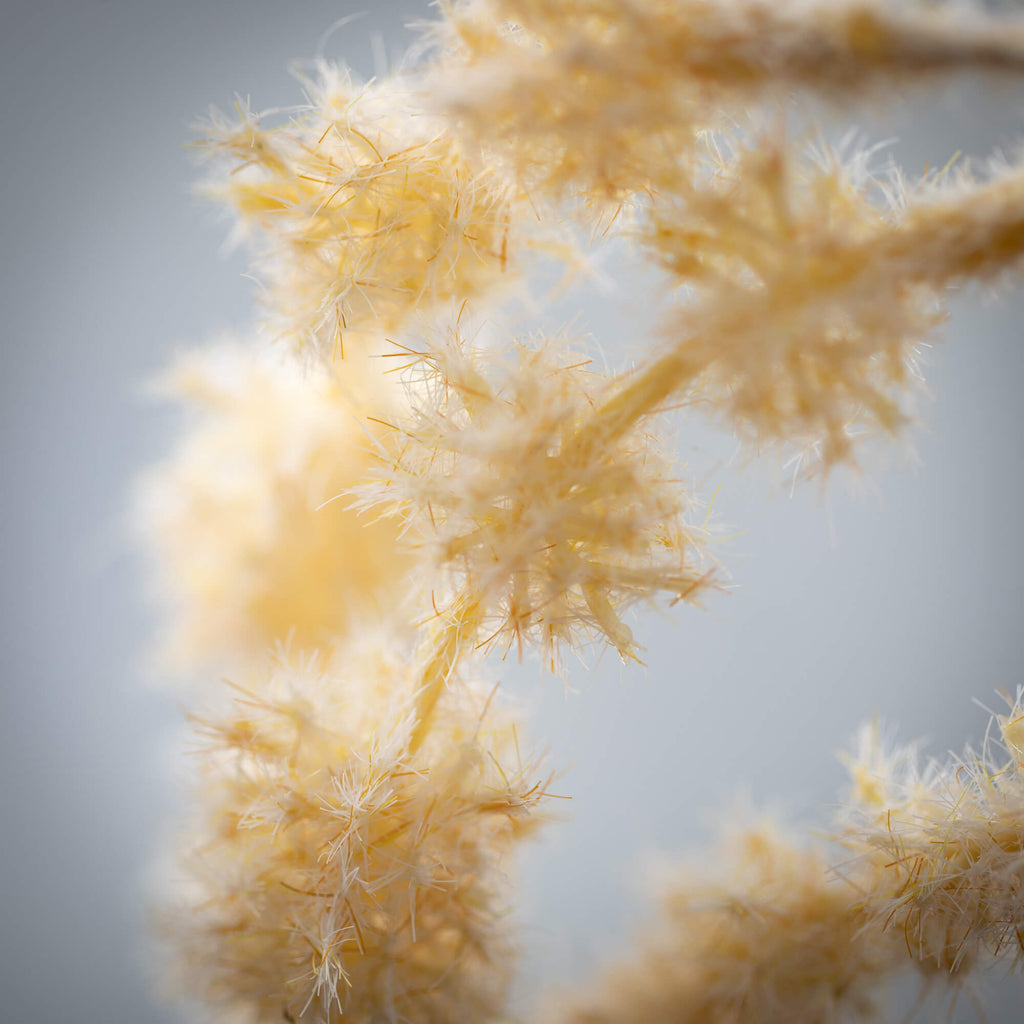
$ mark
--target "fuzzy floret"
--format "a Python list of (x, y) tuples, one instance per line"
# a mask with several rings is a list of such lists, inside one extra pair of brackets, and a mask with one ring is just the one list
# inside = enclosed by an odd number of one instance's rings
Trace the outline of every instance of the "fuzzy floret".
[(515, 727), (486, 691), (451, 679), (425, 738), (414, 752), (410, 744), (417, 720), (417, 666), (383, 654), (383, 642), (360, 657), (349, 651), (329, 667), (291, 656), (238, 692), (238, 699), (229, 711), (197, 720), (202, 741), (200, 819), (183, 863), (187, 887), (164, 917), (178, 989), (236, 1020), (264, 1024), (288, 1020), (310, 1024), (440, 1024), (495, 1020), (503, 1003), (513, 949), (506, 921), (505, 864), (509, 851), (539, 820), (534, 810), (545, 794), (534, 765), (520, 762)]
[(151, 550), (159, 589), (171, 612), (161, 660), (173, 669), (189, 669), (208, 660), (220, 664), (255, 658), (289, 636), (298, 648), (327, 645), (393, 604), (411, 560), (399, 549), (396, 523), (353, 511), (344, 492), (365, 478), (374, 462), (374, 422), (368, 418), (371, 410), (379, 415), (402, 399), (392, 380), (379, 374), (380, 361), (350, 357), (329, 372), (235, 342), (181, 357), (159, 384), (190, 413), (186, 432), (167, 461), (151, 469), (139, 486), (137, 519)]
[(275, 332), (331, 361), (363, 345), (363, 332), (397, 328), (419, 306), (472, 296), (500, 282), (507, 270), (514, 241), (509, 187), (491, 170), (472, 167), (462, 158), (442, 119), (423, 111), (413, 82), (397, 76), (368, 87), (356, 87), (345, 72), (325, 64), (307, 85), (311, 105), (283, 123), (268, 125), (244, 109), (236, 122), (217, 114), (207, 128), (206, 149), (220, 159), (226, 173), (211, 183), (211, 191), (236, 212), (242, 234), (256, 234), (257, 270), (264, 282), (270, 323)]
[(923, 969), (953, 976), (963, 975), (984, 958), (994, 957), (1017, 964), (1024, 958), (1024, 765), (1021, 744), (1021, 724), (1024, 719), (1024, 692), (1018, 692), (1009, 714), (992, 719), (1001, 736), (990, 734), (980, 755), (968, 749), (962, 757), (928, 763), (923, 769), (910, 751), (880, 754), (877, 742), (861, 742), (859, 756), (850, 761), (856, 775), (872, 778), (870, 787), (858, 782), (844, 839), (871, 880), (871, 901), (876, 915), (904, 942), (908, 952)]
[(612, 437), (601, 414), (615, 396), (614, 383), (552, 346), (517, 344), (503, 363), (492, 353), (486, 358), (457, 341), (434, 352), (424, 385), (424, 399), (406, 432), (397, 436), (395, 463), (371, 501), (382, 497), (405, 504), (412, 533), (453, 576), (455, 592), (480, 605), (484, 637), (505, 646), (531, 640), (555, 657), (559, 645), (603, 637), (625, 657), (635, 655), (634, 637), (620, 616), (625, 607), (664, 592), (677, 600), (697, 600), (710, 580), (703, 565), (704, 531), (687, 524), (688, 498), (650, 437), (638, 427)]
[(468, 0), (450, 4), (442, 36), (453, 55), (441, 78), (440, 91), (447, 108), (461, 117), (473, 137), (506, 152), (523, 179), (560, 194), (577, 190), (612, 198), (664, 186), (664, 177), (693, 151), (696, 134), (773, 99), (787, 100), (795, 89), (841, 103), (928, 75), (960, 69), (1021, 73), (1024, 69), (1024, 28), (1020, 21), (959, 15), (951, 5), (896, 5), (876, 0)]
[(684, 875), (666, 889), (657, 925), (641, 938), (639, 953), (631, 963), (612, 966), (593, 994), (552, 1012), (546, 1019), (561, 1024), (646, 1024), (655, 1020), (682, 1024), (819, 1024), (871, 1017), (879, 982), (893, 969), (892, 943), (863, 911), (857, 889), (831, 874), (819, 854), (799, 849), (773, 829), (764, 827), (739, 833), (714, 853), (719, 872), (713, 876)]

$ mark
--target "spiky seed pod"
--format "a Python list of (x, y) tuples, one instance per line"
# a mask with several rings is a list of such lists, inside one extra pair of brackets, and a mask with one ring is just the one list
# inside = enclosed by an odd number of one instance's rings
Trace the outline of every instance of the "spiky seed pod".
[(184, 864), (187, 887), (163, 916), (177, 990), (207, 1003), (220, 1019), (269, 1024), (287, 1020), (312, 1024), (443, 1024), (497, 1019), (515, 954), (506, 919), (505, 880), (512, 848), (536, 827), (545, 789), (532, 764), (521, 763), (514, 722), (496, 707), (493, 694), (452, 678), (415, 752), (410, 745), (417, 722), (417, 666), (380, 653), (395, 646), (381, 642), (361, 656), (349, 650), (328, 669), (291, 657), (239, 694), (232, 710), (198, 722), (202, 739), (198, 820)]
[(820, 855), (797, 848), (772, 830), (763, 828), (739, 834), (715, 853), (720, 872), (713, 878), (683, 877), (666, 890), (657, 925), (642, 938), (633, 961), (610, 968), (593, 991), (551, 1009), (543, 1019), (551, 1024), (647, 1024), (654, 1021), (676, 1024), (822, 1024), (871, 1017), (880, 982), (900, 961), (893, 954), (893, 941), (863, 909), (857, 889), (829, 873)]
[(954, 977), (964, 975), (981, 960), (992, 957), (1017, 965), (1024, 959), (1024, 757), (1020, 726), (1024, 719), (1024, 693), (1019, 691), (1008, 715), (994, 717), (1002, 742), (990, 734), (981, 755), (968, 750), (963, 757), (929, 763), (922, 769), (912, 751), (884, 752), (874, 729), (863, 734), (857, 754), (850, 762), (858, 781), (849, 808), (843, 840), (853, 854), (873, 912), (897, 938), (923, 970)]
[(140, 483), (137, 516), (153, 560), (158, 586), (172, 613), (161, 659), (172, 669), (190, 669), (207, 660), (222, 664), (261, 658), (266, 650), (289, 637), (298, 648), (330, 645), (356, 625), (371, 620), (395, 601), (412, 560), (400, 550), (395, 523), (352, 510), (343, 492), (363, 480), (374, 461), (372, 412), (378, 415), (402, 401), (394, 379), (380, 375), (380, 362), (350, 357), (329, 372), (239, 344), (225, 345), (181, 358), (161, 383), (191, 416), (188, 429), (168, 461), (151, 469)]
[(874, 0), (470, 0), (446, 5), (447, 20), (440, 34), (453, 54), (439, 84), (446, 107), (461, 118), (474, 138), (506, 150), (524, 179), (561, 194), (578, 190), (614, 197), (664, 186), (680, 158), (692, 150), (696, 131), (716, 127), (723, 112), (735, 116), (798, 90), (846, 103), (873, 88), (958, 69), (1024, 73), (1024, 24), (1019, 20), (999, 20), (923, 4), (900, 7)]
[(363, 332), (395, 329), (417, 306), (472, 296), (502, 280), (509, 269), (517, 238), (508, 186), (491, 170), (471, 167), (461, 156), (442, 119), (421, 109), (414, 82), (396, 76), (367, 87), (355, 87), (346, 72), (321, 64), (317, 78), (307, 83), (311, 104), (284, 123), (266, 126), (244, 109), (237, 123), (216, 114), (206, 129), (205, 149), (220, 159), (224, 172), (209, 188), (236, 212), (241, 230), (256, 234), (257, 270), (265, 281), (267, 317), (275, 332), (332, 360), (365, 343)]
[(482, 643), (535, 643), (555, 661), (560, 646), (603, 637), (625, 657), (635, 655), (635, 642), (621, 615), (627, 606), (663, 593), (677, 600), (697, 601), (710, 582), (703, 564), (705, 531), (687, 524), (689, 500), (650, 437), (637, 427), (615, 434), (607, 431), (600, 410), (614, 394), (610, 381), (545, 343), (533, 348), (519, 343), (506, 358), (472, 351), (458, 340), (433, 352), (423, 398), (405, 432), (396, 434), (394, 466), (366, 500), (404, 503), (413, 537), (453, 574), (455, 593), (479, 606)]

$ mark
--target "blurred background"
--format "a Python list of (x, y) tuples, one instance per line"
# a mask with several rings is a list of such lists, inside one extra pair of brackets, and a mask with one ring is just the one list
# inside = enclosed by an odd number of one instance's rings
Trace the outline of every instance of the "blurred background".
[[(0, 771), (0, 867), (6, 880), (0, 915), (0, 1019), (38, 1024), (164, 1024), (179, 1018), (157, 1003), (146, 978), (144, 878), (181, 796), (173, 777), (183, 741), (176, 696), (149, 685), (142, 667), (156, 623), (124, 525), (130, 485), (138, 471), (169, 450), (175, 418), (141, 398), (141, 387), (176, 351), (252, 321), (254, 290), (243, 253), (222, 255), (226, 226), (190, 189), (199, 174), (184, 146), (209, 104), (230, 108), (237, 91), (258, 109), (302, 101), (287, 64), (322, 51), (368, 77), (397, 57), (414, 37), (403, 26), (431, 13), (425, 2), (218, 0), (7, 0), (0, 21), (3, 368), (0, 378), (2, 643)], [(568, 689), (530, 666), (500, 665), (501, 676), (531, 710), (533, 737), (565, 771), (558, 788), (573, 801), (524, 861), (520, 888), (526, 954), (518, 1005), (550, 986), (585, 982), (603, 958), (628, 948), (655, 859), (698, 851), (722, 820), (769, 807), (800, 828), (826, 822), (844, 781), (836, 756), (859, 723), (877, 713), (936, 755), (980, 740), (988, 717), (972, 700), (1001, 709), (995, 690), (1020, 683), (1024, 549), (1021, 538), (1024, 300), (1008, 289), (996, 299), (970, 291), (956, 299), (949, 328), (924, 360), (931, 395), (911, 440), (917, 457), (892, 452), (856, 483), (792, 488), (777, 468), (743, 464), (730, 439), (700, 425), (682, 424), (679, 438), (692, 477), (706, 495), (721, 486), (714, 508), (731, 539), (718, 551), (737, 585), (707, 608), (641, 616), (633, 626), (647, 647), (646, 668), (622, 667), (614, 657), (571, 669)], [(983, 154), (1018, 140), (1024, 86), (981, 87), (965, 79), (860, 119), (866, 138), (897, 138), (890, 150), (911, 174), (945, 163), (954, 151)], [(611, 285), (566, 298), (615, 363), (649, 307), (648, 282), (627, 274)], [(989, 1022), (1021, 1020), (1024, 984), (994, 976), (980, 987)], [(323, 38), (332, 23), (361, 10), (367, 13)], [(951, 1019), (978, 1019), (964, 998)]]

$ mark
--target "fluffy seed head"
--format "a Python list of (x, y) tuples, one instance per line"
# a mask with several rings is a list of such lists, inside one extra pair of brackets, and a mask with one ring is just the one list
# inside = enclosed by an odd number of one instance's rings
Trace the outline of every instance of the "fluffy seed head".
[(872, 786), (857, 785), (844, 841), (860, 860), (862, 876), (870, 879), (870, 901), (876, 915), (894, 932), (923, 969), (954, 976), (966, 972), (983, 957), (995, 957), (1017, 964), (1024, 958), (1024, 761), (1021, 755), (1021, 724), (1024, 719), (1024, 692), (1019, 691), (1008, 715), (994, 717), (1002, 740), (989, 736), (981, 755), (968, 750), (963, 757), (919, 767), (912, 752), (880, 753), (875, 735), (869, 731), (850, 767), (872, 779)]
[(399, 549), (395, 524), (353, 511), (343, 493), (366, 476), (372, 463), (373, 423), (366, 418), (400, 401), (391, 378), (381, 378), (377, 362), (350, 356), (329, 373), (235, 343), (185, 357), (165, 376), (162, 386), (184, 405), (192, 420), (172, 457), (149, 472), (139, 488), (138, 516), (162, 592), (173, 613), (162, 656), (172, 669), (190, 668), (200, 661), (258, 657), (288, 636), (298, 646), (326, 646), (394, 601), (410, 561)]
[(243, 109), (236, 124), (217, 114), (207, 129), (206, 146), (227, 170), (211, 187), (238, 215), (240, 228), (257, 233), (258, 270), (267, 285), (266, 303), (272, 328), (298, 346), (308, 346), (329, 360), (354, 349), (367, 328), (395, 329), (419, 304), (469, 297), (499, 282), (507, 272), (514, 246), (510, 192), (492, 170), (471, 168), (460, 155), (442, 120), (420, 109), (412, 83), (397, 77), (360, 89), (341, 70), (323, 64), (316, 79), (307, 83), (312, 103), (287, 122), (269, 127)]
[(413, 753), (416, 667), (382, 655), (359, 656), (349, 651), (327, 671), (293, 656), (239, 694), (232, 710), (199, 722), (201, 768), (200, 815), (183, 866), (188, 885), (164, 915), (164, 930), (172, 948), (174, 983), (181, 993), (201, 998), (222, 1018), (257, 1024), (290, 1020), (312, 1024), (443, 1024), (455, 1021), (494, 1021), (500, 1012), (513, 956), (506, 914), (504, 867), (511, 847), (534, 828), (545, 787), (519, 759), (514, 725), (494, 707), (491, 693), (451, 680), (424, 740)]
[(696, 600), (709, 581), (700, 563), (704, 533), (686, 524), (687, 498), (650, 438), (637, 428), (613, 438), (602, 429), (600, 409), (615, 392), (606, 379), (548, 346), (516, 345), (503, 364), (498, 356), (473, 352), (457, 341), (431, 354), (424, 399), (406, 434), (399, 436), (394, 468), (372, 496), (405, 503), (412, 531), (453, 574), (455, 592), (480, 606), (484, 636), (504, 645), (533, 640), (554, 657), (559, 644), (603, 637), (625, 657), (635, 654), (632, 634), (620, 616), (624, 607), (663, 592), (678, 600)]
[(915, 348), (940, 319), (933, 282), (897, 259), (886, 260), (884, 246), (893, 231), (889, 217), (872, 201), (871, 184), (861, 161), (846, 162), (831, 152), (801, 163), (783, 147), (764, 138), (756, 148), (741, 147), (729, 157), (710, 142), (710, 177), (696, 183), (680, 181), (678, 200), (655, 203), (644, 242), (676, 283), (693, 291), (668, 324), (676, 352), (716, 409), (721, 409), (739, 432), (759, 445), (782, 441), (818, 455), (825, 468), (850, 457), (852, 436), (866, 432), (893, 433), (908, 420), (907, 387), (915, 378)]
[(453, 55), (441, 75), (440, 90), (447, 108), (460, 117), (473, 137), (507, 152), (523, 179), (559, 192), (578, 190), (614, 197), (662, 187), (682, 159), (691, 154), (696, 132), (718, 126), (723, 114), (733, 117), (797, 90), (845, 104), (869, 92), (889, 96), (894, 80), (904, 84), (924, 75), (961, 69), (1024, 72), (1024, 27), (1020, 22), (959, 15), (948, 5), (895, 5), (876, 0), (468, 0), (447, 5), (447, 21), (441, 34)]
[(619, 198), (650, 183), (651, 169), (671, 161), (676, 150), (692, 144), (692, 113), (664, 83), (664, 67), (651, 65), (643, 37), (649, 18), (611, 3), (490, 0), (453, 6), (444, 36), (454, 55), (440, 77), (439, 96), (474, 139), (505, 155), (521, 182), (542, 186), (556, 195), (591, 192), (596, 198)]
[(856, 888), (829, 873), (819, 855), (798, 849), (771, 829), (759, 828), (737, 836), (715, 853), (720, 872), (713, 878), (682, 877), (666, 891), (656, 928), (643, 937), (636, 961), (607, 970), (595, 992), (544, 1018), (559, 1024), (645, 1024), (652, 1021), (671, 1021), (675, 1024), (790, 1024), (796, 1020), (813, 1024), (870, 1017), (879, 983), (894, 966), (890, 939), (864, 914)]

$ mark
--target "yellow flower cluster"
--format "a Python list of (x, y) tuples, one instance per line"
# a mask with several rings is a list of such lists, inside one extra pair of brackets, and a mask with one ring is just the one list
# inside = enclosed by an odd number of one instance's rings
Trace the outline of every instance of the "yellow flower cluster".
[(961, 983), (981, 964), (999, 962), (1019, 969), (1024, 952), (1024, 688), (1011, 700), (1009, 714), (994, 716), (983, 753), (921, 765), (916, 748), (884, 743), (877, 722), (860, 730), (854, 752), (845, 756), (853, 786), (842, 808), (843, 829), (833, 850), (801, 850), (770, 827), (753, 828), (730, 837), (711, 855), (719, 874), (685, 873), (664, 890), (659, 920), (641, 939), (637, 955), (602, 972), (602, 981), (584, 996), (552, 1002), (542, 1018), (552, 1024), (631, 1024), (645, 1021), (774, 1024), (877, 1018), (878, 997), (884, 981), (913, 965), (929, 984), (939, 979)]
[(902, 404), (914, 375), (914, 349), (940, 318), (937, 293), (893, 262), (879, 261), (878, 252), (892, 228), (869, 194), (871, 180), (829, 153), (819, 162), (796, 160), (781, 144), (762, 139), (727, 158), (713, 148), (711, 177), (692, 188), (683, 184), (675, 201), (655, 205), (644, 240), (673, 282), (691, 289), (691, 301), (680, 305), (665, 327), (677, 340), (676, 355), (691, 369), (715, 412), (724, 414), (738, 431), (760, 445), (781, 440), (818, 453), (827, 466), (849, 457), (851, 437), (873, 428), (892, 433), (908, 420)]
[[(983, 181), (938, 179), (911, 190), (869, 175), (866, 155), (801, 157), (792, 139), (752, 114), (802, 93), (844, 102), (882, 84), (960, 68), (1024, 72), (1022, 24), (872, 0), (469, 0), (446, 4), (432, 63), (363, 87), (325, 64), (306, 83), (310, 103), (290, 116), (211, 118), (204, 145), (220, 168), (211, 186), (255, 243), (269, 331), (314, 359), (227, 347), (181, 360), (164, 384), (193, 414), (182, 444), (142, 485), (141, 514), (171, 610), (165, 656), (178, 669), (214, 662), (235, 684), (235, 701), (196, 718), (201, 778), (179, 905), (164, 916), (179, 986), (238, 1024), (436, 1024), (502, 1021), (513, 952), (504, 883), (510, 852), (537, 826), (549, 783), (520, 757), (516, 722), (475, 678), (474, 650), (534, 646), (555, 666), (562, 648), (592, 643), (637, 657), (628, 611), (660, 597), (697, 604), (712, 587), (706, 528), (658, 438), (659, 414), (675, 403), (707, 407), (756, 445), (797, 444), (826, 469), (853, 456), (853, 438), (870, 431), (893, 433), (907, 421), (916, 347), (938, 322), (947, 289), (1016, 272), (1024, 253), (1024, 170), (1005, 166)], [(721, 876), (680, 879), (665, 897), (663, 921), (634, 964), (612, 972), (588, 998), (551, 1012), (566, 1023), (827, 1021), (870, 1014), (880, 979), (909, 959), (946, 977), (961, 975), (986, 956), (1024, 958), (1024, 699), (1020, 694), (983, 756), (918, 771), (909, 752), (886, 753), (867, 736), (856, 759), (843, 873), (766, 829), (748, 829), (720, 853)], [(623, 374), (601, 374), (560, 335), (493, 346), (463, 336), (462, 319), (487, 324), (539, 240), (557, 238), (583, 204), (663, 272), (665, 304), (658, 346)], [(545, 254), (569, 262), (567, 250), (548, 243)]]
[[(900, 210), (893, 209), (893, 184), (868, 175), (865, 154), (801, 159), (773, 116), (773, 131), (736, 129), (770, 102), (784, 104), (794, 89), (835, 100), (854, 98), (873, 85), (964, 67), (997, 71), (1024, 70), (1024, 26), (928, 8), (899, 10), (872, 0), (845, 0), (838, 4), (687, 0), (641, 3), (630, 0), (474, 0), (449, 7), (441, 35), (450, 45), (440, 82), (443, 105), (463, 122), (463, 133), (491, 154), (504, 147), (535, 198), (632, 199), (622, 230), (641, 243), (683, 298), (665, 323), (672, 350), (639, 371), (631, 387), (634, 419), (651, 413), (670, 396), (692, 392), (760, 447), (779, 441), (797, 446), (811, 466), (826, 468), (853, 458), (852, 439), (866, 432), (894, 433), (908, 421), (917, 346), (942, 319), (942, 294), (966, 279), (987, 279), (1017, 265), (1024, 247), (1020, 221), (1020, 171), (1008, 170), (979, 185), (927, 188), (896, 196)], [(709, 136), (707, 129), (729, 124), (728, 132)]]
[(853, 441), (864, 434), (895, 433), (909, 421), (918, 346), (943, 319), (941, 295), (966, 281), (989, 281), (1019, 270), (1024, 253), (1024, 173), (1019, 168), (999, 169), (986, 181), (924, 182), (915, 196), (898, 180), (873, 179), (865, 165), (870, 153), (843, 154), (827, 150), (798, 159), (781, 140), (756, 137), (725, 153), (726, 140), (709, 138), (707, 163), (699, 174), (679, 172), (673, 193), (660, 196), (635, 234), (682, 298), (663, 324), (664, 352), (624, 380), (618, 403), (623, 422), (636, 422), (658, 410), (672, 395), (696, 400), (760, 448), (778, 442), (798, 447), (812, 470), (853, 459)]
[(902, 7), (875, 0), (844, 0), (808, 3), (803, 0), (471, 0), (446, 5), (447, 20), (441, 35), (452, 54), (439, 83), (443, 102), (478, 139), (504, 150), (524, 180), (561, 192), (620, 198), (638, 191), (657, 190), (692, 149), (697, 134), (797, 89), (846, 103), (874, 87), (960, 69), (1020, 72), (1024, 67), (1024, 28), (924, 4)]

